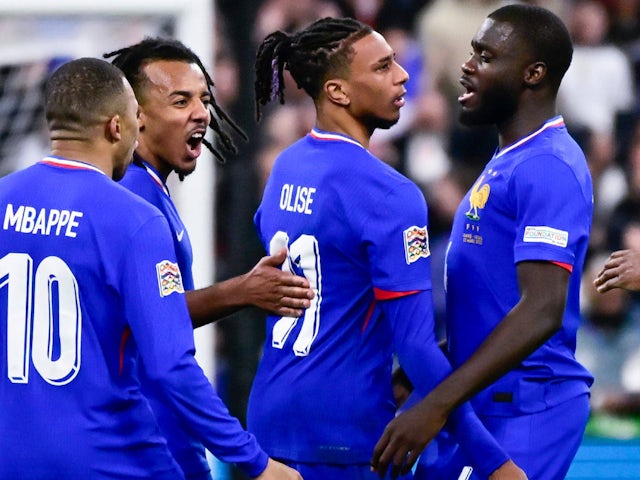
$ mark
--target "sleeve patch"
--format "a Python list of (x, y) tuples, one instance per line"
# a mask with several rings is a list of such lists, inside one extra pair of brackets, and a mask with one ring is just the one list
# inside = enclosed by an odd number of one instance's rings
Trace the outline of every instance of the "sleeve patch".
[(404, 246), (406, 261), (407, 264), (411, 264), (421, 258), (426, 258), (430, 256), (428, 232), (426, 226), (423, 227), (413, 226), (403, 231)]
[(556, 229), (546, 226), (527, 226), (524, 233), (523, 242), (544, 243), (565, 248), (568, 244), (568, 240), (569, 232)]
[(180, 293), (184, 293), (183, 283), (179, 267), (177, 264), (168, 260), (164, 260), (156, 265), (159, 288), (161, 297), (165, 297), (175, 292)]

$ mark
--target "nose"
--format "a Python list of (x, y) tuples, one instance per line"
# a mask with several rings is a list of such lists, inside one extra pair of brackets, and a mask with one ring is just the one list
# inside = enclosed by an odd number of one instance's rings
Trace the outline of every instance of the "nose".
[(464, 62), (462, 63), (461, 68), (463, 72), (463, 73), (468, 74), (472, 72), (473, 70), (472, 62), (473, 58), (473, 55), (470, 55), (468, 59)]
[(208, 105), (201, 101), (197, 101), (191, 116), (200, 121), (206, 122), (208, 125), (210, 118), (211, 113)]
[(397, 83), (402, 84), (406, 83), (409, 79), (410, 77), (408, 73), (401, 65), (396, 62), (395, 64), (397, 67), (397, 76), (396, 74)]

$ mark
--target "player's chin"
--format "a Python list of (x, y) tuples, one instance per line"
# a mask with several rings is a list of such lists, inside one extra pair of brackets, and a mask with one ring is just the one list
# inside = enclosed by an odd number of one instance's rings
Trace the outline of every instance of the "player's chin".
[(468, 126), (476, 126), (485, 124), (486, 122), (481, 115), (477, 114), (475, 110), (470, 109), (463, 107), (459, 110), (458, 118), (459, 122), (463, 125)]
[(379, 118), (377, 123), (377, 127), (375, 128), (382, 129), (388, 129), (395, 125), (399, 120), (399, 113), (398, 115), (387, 117), (389, 118)]
[(179, 175), (185, 177), (189, 175), (194, 172), (197, 164), (196, 160), (195, 159), (189, 162), (184, 162), (180, 165), (178, 166), (173, 170)]

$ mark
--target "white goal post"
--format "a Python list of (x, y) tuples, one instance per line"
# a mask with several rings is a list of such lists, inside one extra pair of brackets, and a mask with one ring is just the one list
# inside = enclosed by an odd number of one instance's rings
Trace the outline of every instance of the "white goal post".
[[(153, 30), (153, 24), (170, 24), (174, 36), (191, 48), (202, 60), (207, 69), (212, 73), (213, 53), (213, 0), (0, 0), (0, 31), (4, 32), (0, 46), (0, 66), (15, 63), (33, 61), (46, 55), (53, 57), (61, 55), (74, 57), (87, 56), (101, 57), (103, 53), (121, 48), (141, 40), (144, 36), (159, 34)], [(188, 229), (194, 253), (194, 280), (197, 288), (208, 285), (214, 280), (214, 262), (215, 162), (208, 149), (203, 149), (196, 172), (181, 183), (171, 177), (172, 196)], [(198, 328), (195, 335), (198, 361), (210, 380), (214, 380), (214, 335), (212, 326)], [(45, 29), (57, 27), (58, 31), (52, 34)], [(32, 25), (32, 30), (26, 29), (25, 25)]]

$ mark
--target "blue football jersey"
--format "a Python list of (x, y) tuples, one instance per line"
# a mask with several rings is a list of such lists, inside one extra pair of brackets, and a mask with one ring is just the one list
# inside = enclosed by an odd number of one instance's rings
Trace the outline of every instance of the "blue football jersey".
[(424, 394), (449, 373), (449, 367), (435, 340), (431, 299), (431, 280), (426, 203), (417, 186), (388, 165), (373, 156), (361, 145), (348, 136), (315, 130), (282, 152), (275, 163), (255, 217), (255, 222), (265, 248), (272, 253), (287, 246), (289, 255), (282, 268), (307, 277), (316, 294), (301, 318), (269, 316), (263, 354), (251, 392), (248, 410), (248, 427), (271, 456), (297, 462), (344, 464), (368, 464), (375, 444), (396, 410), (391, 383), (392, 355), (396, 353), (417, 389)]
[[(184, 287), (166, 220), (159, 211), (107, 177), (99, 169), (81, 162), (49, 157), (38, 164), (0, 179), (0, 357), (7, 360), (1, 363), (0, 386), (0, 478), (58, 479), (63, 478), (183, 479), (182, 472), (171, 455), (146, 398), (141, 393), (138, 374), (141, 369), (157, 386), (165, 402), (182, 418), (212, 451), (217, 451), (254, 474), (265, 468), (267, 457), (254, 440), (226, 410), (194, 358), (193, 333), (183, 293)], [(243, 450), (229, 445), (244, 445)]]
[(592, 375), (575, 360), (576, 332), (581, 321), (579, 301), (580, 281), (590, 233), (593, 209), (593, 194), (590, 174), (583, 152), (567, 132), (563, 119), (558, 116), (545, 123), (539, 130), (496, 153), (461, 203), (455, 215), (446, 260), (447, 333), (453, 366), (463, 364), (520, 299), (516, 268), (518, 261), (546, 261), (558, 263), (571, 270), (567, 300), (561, 329), (518, 367), (476, 396), (472, 403), (478, 414), (508, 415), (539, 411), (585, 392), (592, 382)]

